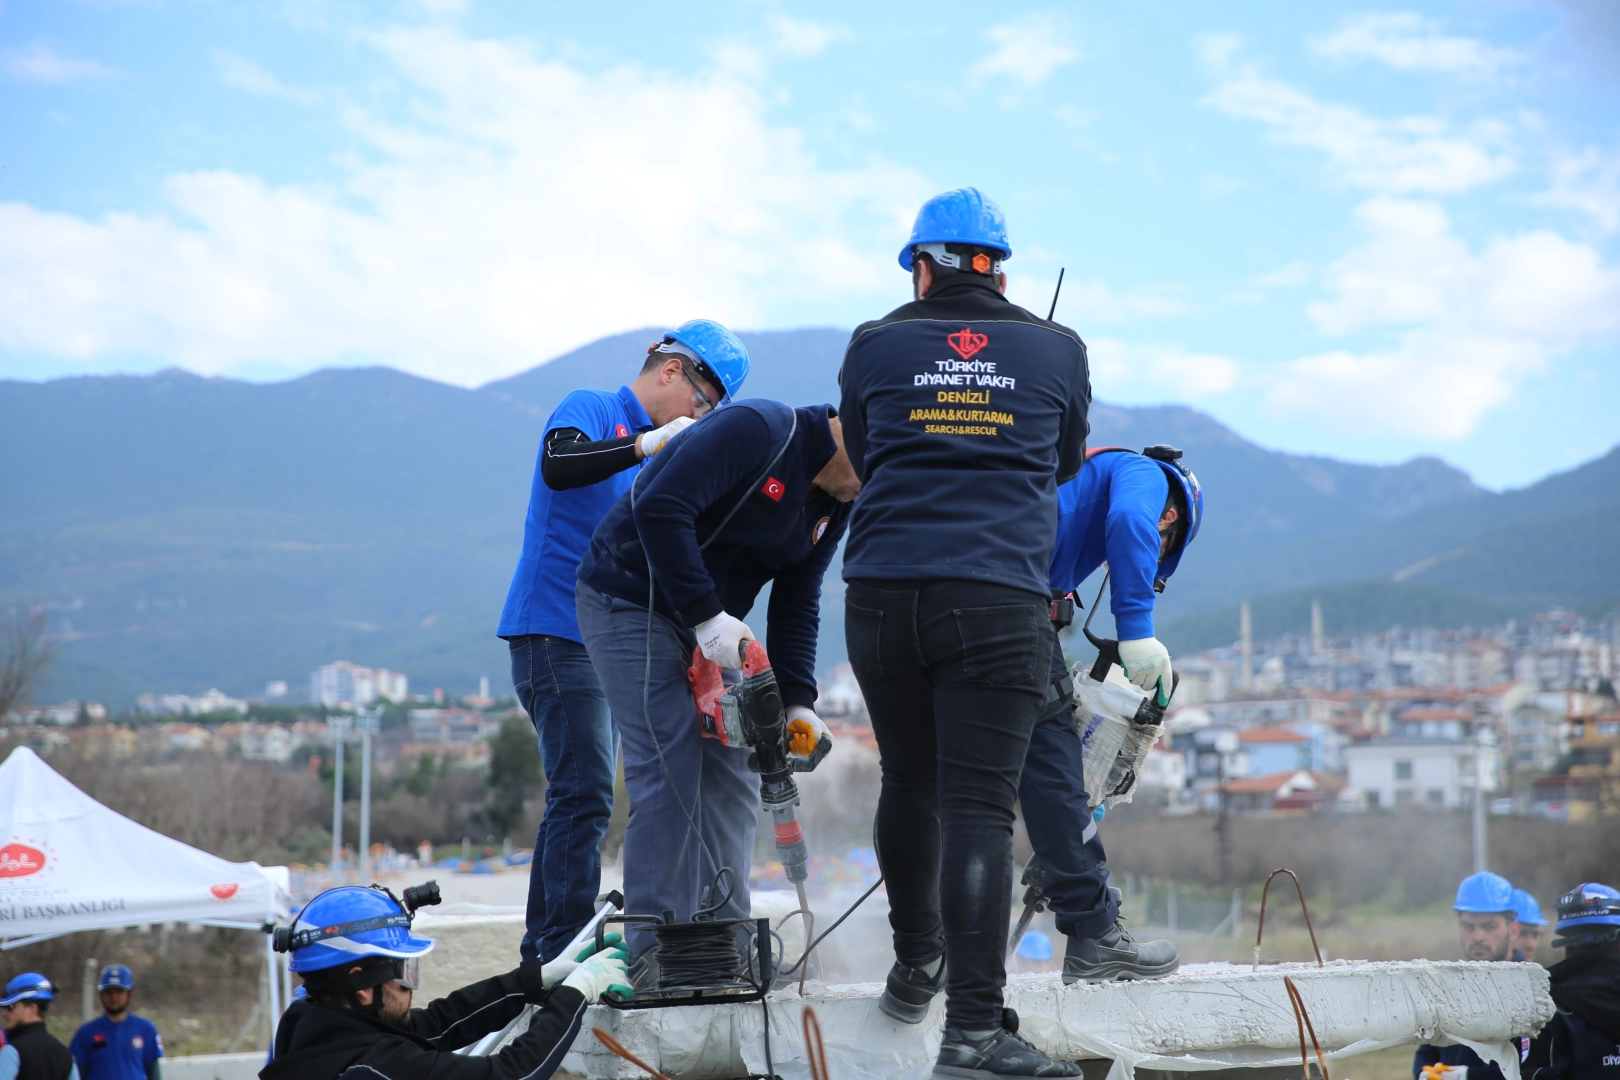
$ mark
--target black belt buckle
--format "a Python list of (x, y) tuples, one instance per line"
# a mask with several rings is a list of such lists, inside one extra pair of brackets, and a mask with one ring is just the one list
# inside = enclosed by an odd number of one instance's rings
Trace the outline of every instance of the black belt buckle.
[(1075, 602), (1072, 596), (1059, 590), (1052, 590), (1052, 596), (1049, 608), (1049, 617), (1054, 627), (1061, 630), (1073, 624), (1075, 612)]

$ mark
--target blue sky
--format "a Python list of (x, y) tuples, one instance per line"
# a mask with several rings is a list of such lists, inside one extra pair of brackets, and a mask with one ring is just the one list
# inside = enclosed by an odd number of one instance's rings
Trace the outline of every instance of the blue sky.
[(1205, 409), (1261, 445), (1376, 462), (1437, 453), (1493, 487), (1525, 483), (1620, 443), (1620, 8), (1607, 0), (1359, 6), (1321, 4), (1035, 5), (716, 2), (675, 4), (209, 2), (0, 3), (0, 377), (185, 368), (266, 380), (336, 364), (383, 363), (467, 386), (512, 373), (610, 332), (704, 314), (745, 329), (855, 324), (903, 301), (909, 281), (893, 261), (918, 203), (940, 189), (975, 183), (1003, 205), (1010, 221), (1012, 296), (1043, 310), (1059, 266), (1069, 269), (1059, 315), (1091, 343), (1096, 397), (1118, 403), (1183, 402)]

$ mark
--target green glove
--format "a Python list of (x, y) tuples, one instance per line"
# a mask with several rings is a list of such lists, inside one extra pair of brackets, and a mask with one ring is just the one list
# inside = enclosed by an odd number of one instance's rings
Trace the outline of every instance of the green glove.
[(572, 987), (580, 991), (587, 1003), (594, 1003), (605, 995), (610, 995), (621, 1001), (629, 1000), (633, 995), (627, 965), (627, 955), (621, 948), (588, 956), (561, 984)]
[[(604, 948), (610, 949), (623, 947), (623, 937), (621, 933), (615, 932), (609, 932), (604, 935), (603, 940)], [(575, 961), (582, 962), (595, 953), (597, 947), (594, 938), (587, 946), (574, 957)]]
[[(547, 991), (562, 982), (577, 969), (582, 962), (595, 953), (596, 945), (594, 939), (573, 958), (559, 957), (545, 964), (542, 968), (542, 985)], [(622, 934), (616, 932), (604, 934), (604, 946), (610, 949), (622, 947), (623, 941)]]

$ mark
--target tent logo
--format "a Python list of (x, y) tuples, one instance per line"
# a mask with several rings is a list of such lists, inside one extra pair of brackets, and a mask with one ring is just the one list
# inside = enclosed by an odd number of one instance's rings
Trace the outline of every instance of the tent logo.
[(0, 848), (0, 878), (12, 878), (30, 876), (44, 869), (47, 857), (38, 849), (19, 843), (11, 843)]
[(210, 891), (212, 895), (221, 900), (227, 900), (233, 897), (237, 892), (239, 888), (238, 883), (227, 883), (225, 884), (217, 884), (210, 887)]

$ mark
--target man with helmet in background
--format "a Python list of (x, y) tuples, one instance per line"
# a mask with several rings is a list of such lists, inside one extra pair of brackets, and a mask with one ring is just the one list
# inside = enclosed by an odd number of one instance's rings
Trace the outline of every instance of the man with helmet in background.
[[(1466, 877), (1459, 885), (1453, 907), (1457, 914), (1462, 947), (1466, 960), (1493, 962), (1511, 961), (1516, 927), (1513, 885), (1501, 876), (1485, 870)], [(1503, 1070), (1494, 1063), (1486, 1063), (1470, 1047), (1460, 1044), (1441, 1046), (1421, 1044), (1415, 1053), (1413, 1067), (1414, 1080), (1437, 1079), (1450, 1071), (1467, 1068), (1469, 1080), (1502, 1080)]]
[(865, 487), (854, 511), (844, 566), (848, 652), (879, 743), (882, 781), (875, 831), (879, 863), (887, 883), (896, 958), (885, 1000), (900, 1019), (944, 988), (947, 1018), (934, 1077), (1077, 1076), (1079, 1066), (1054, 1061), (1018, 1036), (1016, 1015), (1003, 1008), (1014, 807), (1030, 735), (1041, 714), (1055, 635), (1049, 617), (1048, 576), (1058, 517), (1058, 485), (1081, 472), (1090, 392), (1085, 346), (1074, 332), (1008, 302), (1002, 264), (1012, 253), (1002, 212), (976, 188), (938, 195), (923, 205), (898, 261), (912, 276), (914, 300), (853, 332), (839, 377), (848, 454)]
[(1514, 888), (1513, 897), (1517, 928), (1514, 939), (1515, 958), (1524, 961), (1534, 961), (1538, 950), (1543, 928), (1548, 924), (1535, 897), (1525, 890)]
[[(292, 1003), (277, 1026), (273, 1060), (258, 1074), (264, 1080), (332, 1080), (340, 1076), (354, 1080), (541, 1080), (556, 1070), (576, 1035), (586, 1007), (608, 992), (630, 996), (623, 952), (616, 947), (593, 956), (594, 944), (570, 959), (525, 961), (509, 973), (468, 985), (422, 1008), (411, 1007), (418, 960), (433, 948), (434, 940), (413, 935), (410, 924), (417, 903), (437, 903), (437, 889), (420, 901), (407, 889), (405, 904), (381, 887), (344, 886), (326, 891), (308, 902), (291, 928), (276, 932), (276, 948), (292, 952), (290, 968), (301, 976), (308, 998)], [(526, 1030), (495, 1056), (465, 1056), (452, 1053), (507, 1025), (530, 1003), (538, 1006)], [(606, 939), (617, 946), (618, 934)]]
[(613, 393), (583, 388), (566, 396), (546, 423), (533, 478), (523, 549), (500, 620), (498, 635), (508, 641), (516, 695), (536, 728), (547, 786), (545, 811), (535, 840), (521, 959), (552, 959), (592, 915), (600, 883), (600, 845), (613, 808), (617, 738), (600, 681), (584, 648), (575, 610), (575, 575), (596, 525), (630, 485), (642, 462), (658, 452), (673, 436), (740, 390), (750, 365), (746, 349), (728, 329), (710, 320), (691, 320), (652, 344), (637, 379)]
[(69, 1044), (82, 1080), (160, 1080), (159, 1060), (163, 1055), (162, 1041), (156, 1027), (148, 1020), (129, 1011), (134, 989), (133, 973), (121, 963), (103, 968), (96, 983), (103, 1014), (80, 1025)]
[(7, 1044), (16, 1049), (18, 1057), (18, 1080), (78, 1080), (78, 1071), (69, 1049), (47, 1031), (45, 1019), (54, 998), (53, 985), (45, 976), (37, 973), (24, 973), (11, 979), (0, 997), (0, 1012), (3, 1016)]
[[(1109, 599), (1126, 677), (1162, 705), (1168, 704), (1174, 686), (1169, 652), (1154, 634), (1154, 603), (1202, 525), (1204, 499), (1195, 474), (1181, 462), (1181, 450), (1154, 445), (1140, 454), (1113, 447), (1091, 449), (1079, 476), (1059, 487), (1059, 527), (1049, 576), (1056, 608), (1105, 562), (1108, 568)], [(1046, 708), (1033, 733), (1019, 790), (1020, 803), (1045, 895), (1066, 942), (1063, 982), (1160, 978), (1179, 967), (1179, 951), (1167, 940), (1137, 943), (1118, 921), (1119, 893), (1107, 887), (1106, 857), (1093, 813), (1103, 805), (1084, 790), (1083, 749), (1071, 709), (1074, 689), (1060, 642), (1053, 648)]]
[(1583, 883), (1558, 899), (1555, 946), (1565, 950), (1565, 959), (1549, 968), (1550, 992), (1558, 1011), (1532, 1042), (1521, 1071), (1526, 1080), (1613, 1080), (1620, 1077), (1620, 890), (1598, 883)]

